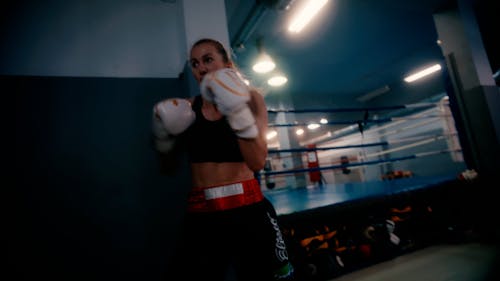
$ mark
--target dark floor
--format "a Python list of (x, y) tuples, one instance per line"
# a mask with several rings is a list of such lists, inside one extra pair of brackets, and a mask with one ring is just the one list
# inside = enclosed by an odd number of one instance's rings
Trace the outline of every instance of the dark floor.
[(388, 261), (376, 264), (329, 280), (332, 281), (374, 281), (376, 280), (385, 281), (487, 281), (500, 280), (499, 275), (499, 263), (498, 248), (491, 244), (475, 243), (435, 245), (410, 253), (400, 256)]

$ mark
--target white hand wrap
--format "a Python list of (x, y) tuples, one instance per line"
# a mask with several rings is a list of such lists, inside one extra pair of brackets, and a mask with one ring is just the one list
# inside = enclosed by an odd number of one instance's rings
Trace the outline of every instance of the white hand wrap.
[(258, 132), (255, 119), (247, 103), (251, 98), (249, 88), (244, 82), (241, 76), (233, 69), (229, 68), (225, 68), (206, 74), (200, 85), (201, 93), (206, 100), (215, 104), (220, 112), (225, 115), (231, 127), (240, 138), (257, 138)]
[(153, 113), (152, 131), (155, 137), (155, 146), (158, 151), (163, 152), (168, 152), (173, 148), (174, 142), (174, 137), (187, 129), (195, 120), (195, 114), (191, 107), (190, 102), (185, 99), (174, 98), (161, 101), (154, 106)]

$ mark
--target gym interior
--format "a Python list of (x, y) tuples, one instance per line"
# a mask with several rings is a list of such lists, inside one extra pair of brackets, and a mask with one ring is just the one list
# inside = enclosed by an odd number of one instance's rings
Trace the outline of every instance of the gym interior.
[[(14, 173), (7, 172), (14, 192), (8, 197), (6, 240), (9, 275), (16, 280), (173, 280), (169, 272), (190, 185), (189, 167), (185, 155), (180, 154), (173, 169), (165, 172), (151, 144), (151, 108), (157, 101), (170, 97), (190, 97), (196, 89), (185, 60), (189, 45), (202, 35), (221, 38), (229, 47), (234, 30), (228, 31), (226, 13), (229, 0), (199, 1), (194, 0), (174, 1), (24, 1), (2, 4), (0, 75), (6, 105), (15, 104), (13, 153)], [(305, 108), (285, 95), (285, 107), (269, 94), (269, 128), (277, 134), (269, 139), (269, 151), (265, 169), (256, 174), (265, 195), (277, 208), (290, 257), (301, 280), (498, 280), (498, 250), (499, 231), (496, 204), (499, 160), (500, 110), (498, 63), (490, 59), (491, 69), (485, 52), (469, 37), (450, 31), (450, 38), (459, 37), (443, 54), (446, 69), (438, 79), (441, 90), (411, 99), (380, 99), (371, 106), (329, 104), (330, 98)], [(437, 33), (463, 26), (464, 31), (481, 36), (480, 28), (471, 19), (463, 0), (434, 15)], [(322, 116), (336, 116), (322, 125), (331, 128), (301, 138), (294, 133)], [(469, 43), (463, 52), (462, 40)], [(267, 1), (247, 1), (261, 4)]]

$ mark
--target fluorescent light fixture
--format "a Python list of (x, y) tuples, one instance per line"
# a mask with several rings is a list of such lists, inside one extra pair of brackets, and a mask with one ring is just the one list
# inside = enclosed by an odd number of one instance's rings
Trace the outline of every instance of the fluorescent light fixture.
[(440, 64), (436, 64), (432, 66), (425, 69), (414, 74), (412, 74), (404, 78), (404, 81), (410, 83), (422, 78), (435, 72), (440, 70), (441, 69), (441, 65)]
[(301, 31), (312, 19), (319, 11), (329, 0), (308, 0), (303, 9), (299, 11), (293, 19), (288, 29), (290, 32), (297, 33)]
[(277, 136), (277, 132), (274, 130), (270, 131), (269, 131), (266, 136), (267, 140), (269, 140)]
[(272, 77), (267, 81), (268, 85), (275, 87), (278, 87), (284, 85), (289, 80), (283, 75), (279, 74)]
[(295, 133), (299, 136), (304, 134), (304, 130), (302, 128), (298, 128), (300, 129), (297, 129)]
[(365, 102), (373, 99), (377, 97), (390, 91), (390, 87), (387, 85), (384, 86), (362, 95), (356, 98), (358, 102)]
[(255, 72), (260, 73), (266, 73), (274, 69), (276, 65), (268, 54), (264, 52), (262, 52), (258, 57), (257, 61), (253, 66), (252, 68)]

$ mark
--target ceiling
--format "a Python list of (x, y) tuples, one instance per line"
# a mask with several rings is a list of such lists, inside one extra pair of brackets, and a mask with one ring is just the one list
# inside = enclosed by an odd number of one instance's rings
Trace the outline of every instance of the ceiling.
[[(269, 108), (319, 109), (352, 108), (401, 105), (420, 102), (427, 100), (444, 93), (442, 76), (437, 74), (412, 84), (402, 82), (405, 75), (427, 66), (437, 63), (445, 66), (441, 50), (437, 44), (437, 34), (432, 14), (450, 4), (448, 0), (413, 0), (409, 1), (391, 0), (330, 0), (323, 9), (318, 17), (297, 36), (293, 36), (287, 32), (287, 23), (294, 6), (302, 0), (290, 1), (278, 0), (271, 1), (225, 0), (230, 38), (235, 61), (245, 75), (248, 75), (253, 84), (262, 88)], [(283, 88), (273, 89), (264, 82), (268, 76), (254, 73), (251, 68), (258, 52), (257, 47), (258, 39), (262, 44), (262, 48), (275, 60), (278, 70), (288, 75), (288, 82)], [(374, 92), (384, 92), (371, 99), (357, 100), (361, 97)], [(291, 9), (285, 10), (285, 3), (292, 3)], [(339, 118), (331, 115), (329, 120)]]

